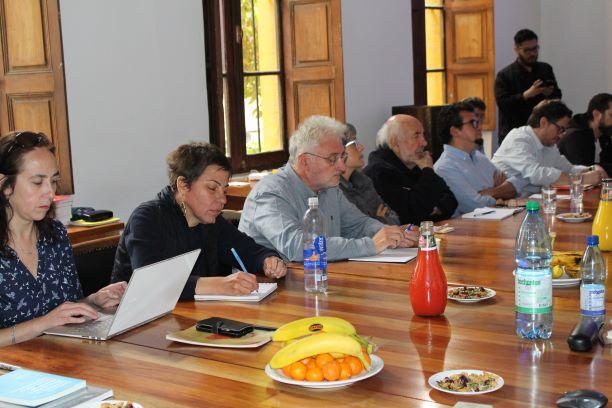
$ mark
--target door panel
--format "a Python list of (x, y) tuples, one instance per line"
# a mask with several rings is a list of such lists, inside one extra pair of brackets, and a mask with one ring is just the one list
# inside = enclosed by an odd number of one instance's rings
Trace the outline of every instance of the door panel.
[(340, 0), (282, 0), (283, 41), (287, 126), (287, 134), (293, 133), (299, 123), (312, 114), (320, 114), (334, 117), (340, 121), (344, 121), (344, 88), (341, 29)]
[(65, 194), (74, 192), (73, 187), (65, 89), (58, 0), (0, 0), (0, 134), (5, 134), (12, 131), (27, 130), (42, 132), (51, 138), (56, 147), (56, 152), (62, 180), (58, 191)]
[(469, 96), (481, 97), (487, 105), (487, 113), (482, 127), (487, 130), (495, 130), (495, 115), (494, 80), (495, 76), (494, 49), (493, 0), (446, 0), (444, 4), (446, 19), (447, 93), (447, 103), (455, 102)]

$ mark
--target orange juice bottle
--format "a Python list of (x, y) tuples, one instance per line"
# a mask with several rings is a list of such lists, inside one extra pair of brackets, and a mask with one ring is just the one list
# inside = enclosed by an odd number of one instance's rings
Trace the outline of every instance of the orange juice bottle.
[(592, 229), (592, 235), (599, 235), (599, 246), (602, 251), (612, 251), (612, 179), (602, 179), (602, 185), (599, 206), (594, 219)]

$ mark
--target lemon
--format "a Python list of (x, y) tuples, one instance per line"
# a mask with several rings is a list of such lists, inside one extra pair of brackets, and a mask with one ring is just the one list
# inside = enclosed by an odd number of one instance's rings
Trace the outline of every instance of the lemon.
[(557, 279), (561, 277), (563, 275), (564, 271), (562, 266), (560, 265), (555, 265), (552, 270), (552, 275), (553, 279)]

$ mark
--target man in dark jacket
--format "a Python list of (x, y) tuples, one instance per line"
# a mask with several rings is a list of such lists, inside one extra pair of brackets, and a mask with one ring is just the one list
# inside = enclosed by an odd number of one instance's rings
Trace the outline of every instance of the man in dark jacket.
[(514, 49), (517, 56), (517, 60), (497, 73), (495, 84), (495, 91), (496, 101), (499, 108), (500, 127), (498, 137), (499, 145), (510, 130), (526, 125), (533, 108), (544, 99), (560, 99), (562, 94), (557, 84), (552, 68), (549, 64), (537, 61), (539, 52), (538, 37), (532, 30), (522, 29), (516, 33), (514, 39), (515, 45)]
[(390, 118), (379, 131), (377, 137), (377, 149), (369, 154), (369, 162), (364, 171), (372, 180), (377, 191), (383, 199), (395, 212), (399, 214), (401, 223), (408, 223), (417, 224), (424, 220), (431, 220), (435, 221), (448, 218), (452, 216), (458, 204), (453, 194), (443, 179), (434, 173), (432, 159), (430, 153), (424, 150), (427, 143), (424, 137), (424, 128), (417, 118), (407, 115), (397, 115)]
[(596, 94), (590, 101), (587, 112), (583, 114), (578, 114), (573, 117), (565, 134), (558, 146), (560, 151), (572, 164), (589, 165), (597, 163), (604, 169), (608, 176), (612, 174), (612, 145), (611, 141), (612, 131), (612, 94), (606, 93)]

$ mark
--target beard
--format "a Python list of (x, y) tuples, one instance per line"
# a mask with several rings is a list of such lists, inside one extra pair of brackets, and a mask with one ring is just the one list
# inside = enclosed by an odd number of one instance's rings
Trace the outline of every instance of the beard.
[(601, 123), (600, 123), (598, 127), (601, 135), (604, 136), (608, 137), (612, 136), (612, 125), (609, 125), (607, 126)]
[(474, 139), (474, 143), (479, 146), (483, 146), (484, 142), (483, 138), (479, 138), (475, 140)]
[(534, 66), (537, 61), (538, 57), (536, 54), (536, 56), (524, 57), (521, 55), (519, 55), (519, 59), (521, 63), (527, 66)]

